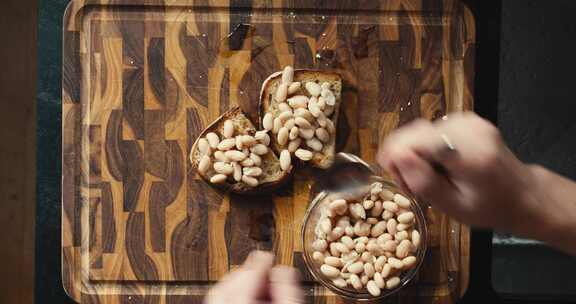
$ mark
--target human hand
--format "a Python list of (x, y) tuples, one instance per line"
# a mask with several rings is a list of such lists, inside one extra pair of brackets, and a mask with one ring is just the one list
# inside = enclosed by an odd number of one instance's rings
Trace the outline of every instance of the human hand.
[(286, 266), (278, 266), (274, 267), (274, 258), (272, 254), (260, 251), (254, 251), (248, 257), (243, 265), (238, 269), (225, 276), (222, 280), (211, 289), (205, 301), (206, 304), (229, 304), (233, 303), (244, 304), (258, 304), (262, 303), (285, 304), (290, 304), (303, 303), (303, 296), (299, 284), (298, 272), (294, 269)]
[[(497, 129), (491, 124), (471, 112), (450, 114), (448, 120), (440, 120), (432, 123), (424, 120), (417, 120), (391, 133), (381, 145), (377, 157), (379, 164), (393, 176), (396, 181), (419, 198), (462, 222), (481, 227), (489, 227), (523, 235), (532, 235), (528, 228), (541, 220), (541, 208), (538, 203), (530, 194), (535, 187), (531, 168), (518, 160), (505, 145)], [(448, 174), (439, 174), (430, 163), (440, 163), (446, 170)], [(447, 150), (448, 144), (454, 145), (456, 151)]]

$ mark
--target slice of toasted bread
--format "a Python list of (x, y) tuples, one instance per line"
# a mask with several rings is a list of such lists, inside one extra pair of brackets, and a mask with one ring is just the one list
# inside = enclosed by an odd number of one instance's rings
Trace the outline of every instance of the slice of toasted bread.
[[(217, 187), (237, 193), (242, 193), (246, 194), (255, 193), (261, 193), (275, 188), (289, 178), (292, 168), (285, 171), (281, 170), (280, 163), (278, 158), (269, 147), (268, 153), (261, 156), (262, 160), (262, 164), (260, 167), (263, 171), (262, 175), (258, 178), (259, 184), (255, 187), (251, 187), (241, 182), (235, 182), (230, 176), (224, 183), (214, 184), (210, 182), (210, 178), (215, 172), (212, 167), (204, 174), (197, 170), (199, 175), (209, 183)], [(202, 156), (198, 148), (198, 143), (201, 138), (205, 138), (209, 132), (213, 132), (223, 139), (224, 125), (225, 120), (232, 120), (236, 134), (254, 136), (256, 129), (252, 123), (242, 112), (240, 108), (235, 107), (223, 114), (207, 127), (203, 130), (193, 145), (190, 154), (190, 160), (194, 168), (198, 169), (199, 164)]]
[[(319, 83), (327, 82), (331, 84), (331, 88), (336, 98), (336, 102), (332, 116), (330, 118), (336, 127), (338, 119), (341, 101), (342, 81), (341, 76), (334, 72), (300, 69), (294, 71), (293, 81), (302, 83), (300, 90), (293, 95), (309, 95), (305, 88), (305, 83), (311, 81)], [(262, 129), (262, 119), (267, 112), (271, 112), (275, 118), (280, 112), (274, 97), (277, 89), (282, 80), (282, 72), (276, 72), (269, 76), (263, 83), (260, 95), (260, 110), (259, 125)], [(325, 144), (320, 152), (315, 152), (313, 158), (308, 162), (313, 166), (320, 168), (327, 168), (331, 166), (334, 160), (336, 139), (336, 134), (332, 134), (329, 142)], [(281, 151), (275, 136), (271, 136), (272, 141), (271, 146), (277, 154)]]

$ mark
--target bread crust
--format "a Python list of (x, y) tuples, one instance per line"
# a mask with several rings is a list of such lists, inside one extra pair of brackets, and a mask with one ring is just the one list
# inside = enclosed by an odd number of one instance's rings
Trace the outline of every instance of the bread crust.
[[(305, 87), (304, 83), (308, 81), (316, 81), (320, 83), (325, 82), (330, 82), (332, 86), (332, 90), (336, 98), (336, 102), (333, 115), (331, 119), (336, 127), (337, 126), (342, 98), (341, 99), (342, 85), (342, 77), (337, 73), (329, 71), (323, 71), (303, 69), (296, 69), (294, 72), (294, 81), (299, 81), (303, 82), (300, 91), (294, 95), (308, 95), (305, 91)], [(260, 93), (259, 104), (260, 111), (259, 116), (258, 127), (263, 130), (262, 121), (265, 114), (270, 111), (276, 117), (278, 113), (277, 103), (274, 98), (276, 90), (281, 81), (282, 76), (282, 72), (275, 72), (268, 77), (263, 83)], [(336, 136), (331, 134), (331, 139), (329, 143), (325, 144), (321, 152), (315, 152), (313, 159), (308, 162), (312, 166), (325, 169), (331, 166), (334, 160), (335, 154)], [(275, 137), (271, 136), (271, 147), (278, 156), (282, 149), (281, 149)]]
[(263, 161), (262, 169), (267, 173), (269, 171), (264, 169), (265, 163), (268, 167), (273, 166), (278, 167), (274, 175), (269, 175), (263, 179), (259, 185), (255, 187), (250, 187), (243, 183), (231, 183), (227, 182), (219, 184), (214, 184), (210, 182), (210, 176), (201, 174), (197, 169), (202, 155), (198, 150), (198, 143), (200, 138), (205, 138), (206, 134), (210, 132), (216, 132), (222, 139), (223, 128), (224, 122), (229, 119), (233, 120), (236, 130), (241, 126), (241, 133), (254, 136), (256, 129), (254, 125), (243, 113), (239, 107), (234, 107), (224, 113), (204, 129), (193, 144), (189, 156), (192, 166), (198, 174), (208, 183), (217, 188), (236, 193), (247, 194), (258, 194), (270, 192), (286, 182), (290, 177), (293, 169), (292, 165), (288, 170), (284, 171), (280, 169), (279, 161), (277, 156), (272, 149), (262, 157)]

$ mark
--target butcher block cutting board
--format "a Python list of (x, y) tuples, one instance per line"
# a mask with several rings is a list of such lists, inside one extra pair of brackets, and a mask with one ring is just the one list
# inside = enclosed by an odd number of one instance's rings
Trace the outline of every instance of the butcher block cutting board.
[[(343, 103), (338, 131), (337, 150), (354, 153), (373, 163), (378, 144), (390, 131), (419, 117), (431, 120), (453, 111), (472, 110), (473, 102), (475, 31), (473, 14), (458, 0), (323, 1), (283, 0), (252, 1), (248, 0), (89, 0), (71, 2), (64, 17), (63, 91), (62, 274), (64, 287), (71, 298), (80, 303), (200, 303), (209, 288), (230, 270), (239, 266), (252, 249), (272, 250), (281, 264), (291, 265), (302, 271), (305, 294), (309, 303), (342, 303), (340, 299), (314, 282), (304, 266), (300, 236), (303, 215), (315, 190), (313, 178), (317, 172), (309, 168), (296, 173), (291, 182), (272, 195), (252, 196), (229, 195), (214, 189), (200, 179), (188, 160), (189, 149), (203, 128), (229, 108), (238, 105), (253, 119), (257, 116), (260, 85), (268, 75), (286, 66), (335, 71), (343, 75)], [(466, 291), (469, 275), (469, 228), (424, 205), (430, 233), (427, 257), (415, 282), (392, 297), (391, 302), (453, 303)]]

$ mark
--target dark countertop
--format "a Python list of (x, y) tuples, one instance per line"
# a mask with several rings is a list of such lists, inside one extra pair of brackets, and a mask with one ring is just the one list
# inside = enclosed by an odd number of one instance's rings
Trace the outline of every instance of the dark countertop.
[[(500, 85), (498, 104), (498, 124), (506, 141), (522, 160), (541, 164), (576, 180), (576, 121), (573, 117), (576, 107), (572, 97), (573, 77), (572, 73), (576, 67), (576, 60), (570, 57), (576, 53), (575, 31), (576, 25), (571, 19), (576, 7), (576, 2), (568, 0), (535, 1), (517, 0), (504, 1), (502, 12), (502, 23)], [(36, 251), (36, 303), (74, 303), (65, 295), (60, 278), (60, 184), (61, 78), (61, 30), (62, 16), (68, 0), (40, 1), (38, 43), (39, 67), (38, 90), (38, 161)], [(508, 276), (509, 268), (497, 268), (504, 269), (500, 275), (505, 277), (500, 284), (514, 284), (514, 276)], [(504, 265), (508, 267), (511, 260), (503, 257)], [(500, 263), (503, 259), (495, 259)]]

